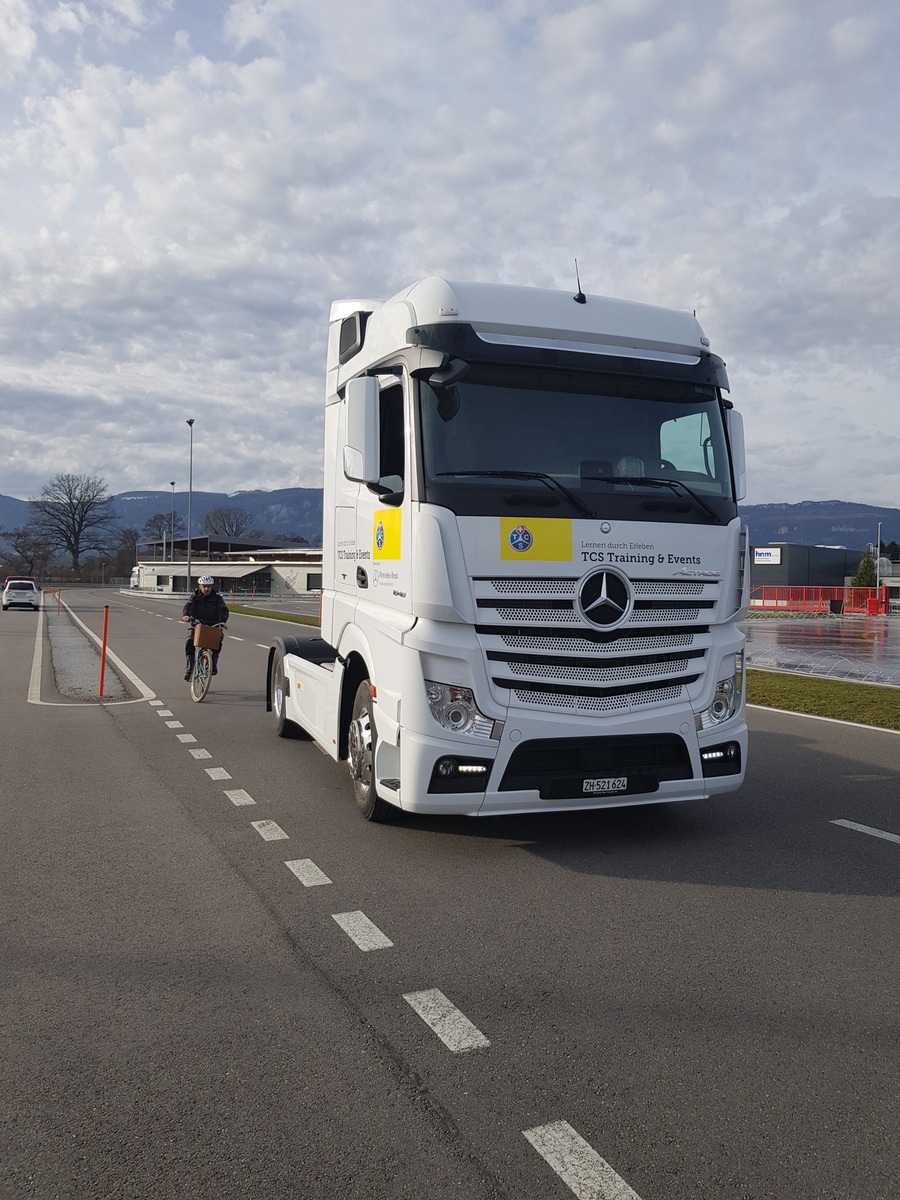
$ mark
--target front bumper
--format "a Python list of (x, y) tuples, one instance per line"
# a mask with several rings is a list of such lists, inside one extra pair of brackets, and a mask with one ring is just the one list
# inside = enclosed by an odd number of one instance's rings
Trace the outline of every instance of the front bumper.
[[(742, 712), (715, 728), (697, 733), (692, 712), (679, 709), (662, 721), (658, 712), (644, 719), (631, 717), (626, 721), (590, 721), (556, 720), (551, 714), (514, 714), (507, 720), (500, 741), (444, 739), (405, 730), (401, 741), (399, 801), (406, 812), (483, 815), (591, 809), (708, 798), (736, 789), (743, 782), (747, 749), (747, 728)], [(486, 763), (484, 790), (474, 791), (473, 775), (465, 776), (465, 789), (454, 793), (452, 780), (443, 777), (436, 787), (438, 764), (447, 759)], [(615, 792), (584, 793), (585, 780), (619, 780)], [(716, 756), (704, 762), (700, 754), (712, 750)]]

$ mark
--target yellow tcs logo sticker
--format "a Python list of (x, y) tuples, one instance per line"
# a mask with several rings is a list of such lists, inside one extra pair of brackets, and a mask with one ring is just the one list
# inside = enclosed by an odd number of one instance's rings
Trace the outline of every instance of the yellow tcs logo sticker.
[(400, 509), (389, 509), (375, 512), (373, 519), (373, 544), (372, 553), (373, 559), (388, 560), (397, 560), (401, 558), (401, 523), (402, 513)]
[(524, 559), (550, 561), (572, 561), (572, 524), (570, 520), (560, 519), (536, 518), (521, 520), (514, 518), (500, 518), (500, 558), (507, 561)]

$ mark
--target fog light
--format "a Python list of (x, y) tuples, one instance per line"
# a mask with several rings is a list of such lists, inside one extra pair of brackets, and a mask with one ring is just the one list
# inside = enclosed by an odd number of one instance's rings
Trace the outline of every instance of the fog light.
[(434, 765), (428, 789), (429, 793), (447, 794), (452, 793), (475, 793), (484, 791), (492, 764), (490, 760), (466, 759), (450, 756), (438, 758)]
[(740, 743), (730, 742), (703, 749), (700, 754), (702, 769), (705, 777), (714, 777), (738, 774), (741, 769)]

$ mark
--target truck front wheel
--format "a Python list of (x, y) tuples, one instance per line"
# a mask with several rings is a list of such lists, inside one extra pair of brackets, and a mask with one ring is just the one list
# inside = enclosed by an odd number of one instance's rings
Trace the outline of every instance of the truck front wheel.
[(273, 715), (276, 735), (280, 737), (290, 737), (296, 733), (296, 726), (286, 718), (286, 695), (287, 685), (282, 656), (276, 652), (273, 657), (271, 666), (270, 689), (271, 708)]
[(348, 735), (348, 760), (356, 801), (364, 817), (369, 821), (380, 822), (390, 820), (394, 814), (394, 808), (377, 795), (374, 763), (377, 734), (372, 713), (372, 701), (369, 682), (366, 678), (359, 684), (354, 698)]

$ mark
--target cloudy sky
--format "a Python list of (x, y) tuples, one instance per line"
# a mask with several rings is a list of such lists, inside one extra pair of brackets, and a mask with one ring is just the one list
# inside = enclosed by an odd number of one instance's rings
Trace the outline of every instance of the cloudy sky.
[(748, 431), (751, 504), (836, 498), (900, 507), (898, 356), (900, 269), (900, 5), (890, 0), (372, 0), (0, 0), (0, 493), (28, 499), (57, 471), (100, 474), (114, 492), (187, 485), (188, 417), (194, 417), (194, 487), (222, 491), (320, 485), (323, 370), (327, 314), (333, 297), (390, 295), (422, 275), (572, 288), (576, 256), (584, 290), (695, 310), (727, 368)]

